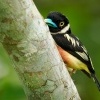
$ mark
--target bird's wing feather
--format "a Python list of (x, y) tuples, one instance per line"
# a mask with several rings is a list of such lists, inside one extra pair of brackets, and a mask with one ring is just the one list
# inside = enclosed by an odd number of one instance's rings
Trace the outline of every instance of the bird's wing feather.
[(68, 52), (72, 55), (79, 59), (84, 63), (86, 64), (90, 71), (94, 72), (92, 65), (91, 58), (90, 60), (89, 54), (88, 54), (86, 49), (79, 39), (72, 34), (66, 34), (62, 35), (60, 34), (56, 34), (58, 35), (53, 35), (53, 37), (54, 39), (57, 44), (58, 45), (63, 49)]

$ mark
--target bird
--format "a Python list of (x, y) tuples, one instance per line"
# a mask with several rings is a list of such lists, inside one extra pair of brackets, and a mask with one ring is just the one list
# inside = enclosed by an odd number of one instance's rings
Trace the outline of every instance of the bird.
[(67, 17), (63, 14), (59, 12), (55, 11), (53, 11), (49, 13), (45, 19), (45, 23), (48, 25), (49, 29), (50, 32), (56, 44), (58, 50), (65, 64), (67, 64), (67, 67), (73, 69), (72, 72), (77, 71), (75, 70), (80, 70), (85, 73), (88, 77), (93, 79), (93, 80), (96, 84), (98, 88), (99, 92), (100, 90), (100, 83), (96, 76), (94, 68), (89, 54), (87, 51), (87, 50), (83, 44), (78, 37), (73, 34), (71, 30), (69, 21)]

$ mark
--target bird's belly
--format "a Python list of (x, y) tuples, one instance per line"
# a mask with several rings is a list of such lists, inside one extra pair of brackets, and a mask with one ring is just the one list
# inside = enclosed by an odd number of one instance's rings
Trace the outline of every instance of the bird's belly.
[(82, 70), (86, 70), (88, 73), (89, 71), (86, 65), (78, 59), (66, 51), (61, 48), (62, 47), (57, 46), (59, 52), (63, 60), (67, 65), (69, 67), (75, 69)]

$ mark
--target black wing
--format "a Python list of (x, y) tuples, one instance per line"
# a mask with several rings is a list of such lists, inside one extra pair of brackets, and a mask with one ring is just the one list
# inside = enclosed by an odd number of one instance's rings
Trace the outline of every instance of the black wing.
[(96, 73), (94, 71), (94, 67), (93, 69), (91, 59), (89, 56), (89, 54), (88, 54), (86, 49), (79, 39), (72, 34), (63, 34), (65, 35), (61, 34), (54, 34), (56, 35), (52, 35), (54, 39), (57, 44), (58, 45), (63, 49), (65, 50), (74, 56), (79, 59), (84, 63), (86, 64), (91, 73)]

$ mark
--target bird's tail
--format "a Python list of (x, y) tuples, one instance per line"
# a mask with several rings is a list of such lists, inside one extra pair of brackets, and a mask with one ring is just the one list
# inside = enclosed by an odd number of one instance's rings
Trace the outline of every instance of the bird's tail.
[(100, 91), (100, 83), (95, 74), (91, 74), (91, 78), (92, 77), (94, 82), (95, 82), (97, 86), (99, 91)]

